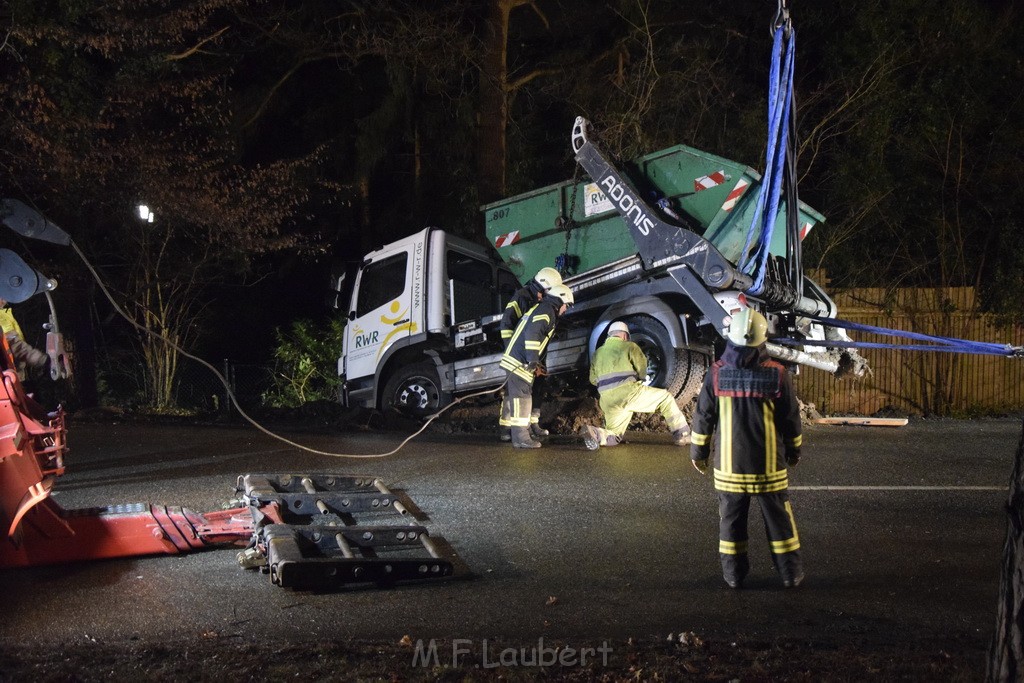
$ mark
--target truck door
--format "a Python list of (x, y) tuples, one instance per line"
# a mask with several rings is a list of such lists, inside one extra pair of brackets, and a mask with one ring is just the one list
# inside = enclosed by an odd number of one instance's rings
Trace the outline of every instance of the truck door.
[(396, 342), (418, 331), (417, 316), (422, 314), (421, 305), (414, 306), (410, 274), (411, 260), (410, 249), (383, 256), (363, 266), (355, 287), (354, 312), (346, 326), (345, 335), (346, 373), (350, 380), (374, 374), (385, 351)]

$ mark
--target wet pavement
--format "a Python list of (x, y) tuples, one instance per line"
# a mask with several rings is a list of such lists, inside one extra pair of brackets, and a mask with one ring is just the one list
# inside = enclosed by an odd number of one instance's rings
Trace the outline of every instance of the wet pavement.
[[(65, 509), (145, 501), (208, 511), (231, 499), (237, 475), (255, 472), (331, 472), (376, 476), (407, 495), (426, 516), (431, 535), (442, 537), (468, 570), (465, 578), (437, 583), (310, 593), (275, 587), (264, 574), (238, 568), (233, 547), (196, 553), (3, 571), (5, 614), (0, 624), (0, 644), (155, 642), (206, 637), (281, 643), (344, 638), (391, 641), (403, 638), (601, 639), (648, 638), (691, 630), (705, 637), (794, 638), (819, 642), (924, 640), (985, 644), (994, 625), (1007, 484), (1021, 428), (1019, 419), (963, 421), (913, 421), (904, 428), (807, 427), (803, 462), (791, 474), (791, 495), (808, 577), (801, 589), (784, 590), (772, 570), (757, 508), (751, 514), (751, 576), (744, 591), (729, 591), (721, 581), (717, 558), (717, 505), (710, 481), (690, 468), (687, 450), (671, 446), (669, 434), (645, 434), (616, 449), (587, 452), (576, 440), (556, 438), (537, 451), (517, 451), (484, 435), (426, 435), (389, 458), (352, 460), (300, 453), (249, 428), (71, 424), (68, 472), (57, 484), (55, 498)], [(320, 450), (369, 454), (391, 450), (404, 436), (396, 432), (327, 435), (291, 432), (289, 437)]]

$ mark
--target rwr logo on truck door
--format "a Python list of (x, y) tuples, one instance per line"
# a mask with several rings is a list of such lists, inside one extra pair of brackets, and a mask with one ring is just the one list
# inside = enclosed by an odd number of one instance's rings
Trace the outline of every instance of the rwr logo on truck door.
[(632, 220), (633, 224), (642, 235), (648, 235), (654, 224), (623, 184), (618, 182), (612, 175), (608, 175), (599, 183), (606, 188), (606, 193), (618, 206), (621, 212), (626, 219)]
[(366, 332), (361, 328), (357, 327), (354, 331), (355, 332), (354, 337), (355, 348), (363, 348), (378, 343), (379, 339), (379, 331)]

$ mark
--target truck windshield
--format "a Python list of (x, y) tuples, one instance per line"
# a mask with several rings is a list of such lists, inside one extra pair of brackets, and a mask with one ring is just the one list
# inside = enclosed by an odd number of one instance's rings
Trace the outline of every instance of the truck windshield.
[(357, 318), (384, 305), (401, 295), (405, 289), (407, 253), (402, 253), (370, 264), (364, 268), (360, 282), (356, 312)]

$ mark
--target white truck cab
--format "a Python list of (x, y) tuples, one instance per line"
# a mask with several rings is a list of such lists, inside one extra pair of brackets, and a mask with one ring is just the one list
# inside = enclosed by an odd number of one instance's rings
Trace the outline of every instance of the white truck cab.
[[(367, 254), (357, 271), (348, 301), (338, 304), (349, 312), (338, 370), (342, 380), (341, 399), (344, 405), (387, 408), (392, 406), (423, 416), (445, 406), (455, 394), (501, 385), (506, 375), (497, 365), (503, 350), (498, 327), (503, 309), (520, 284), (510, 270), (483, 247), (432, 227)], [(584, 334), (576, 334), (572, 345), (554, 345), (548, 354), (550, 370), (563, 369), (582, 363), (586, 342)]]

